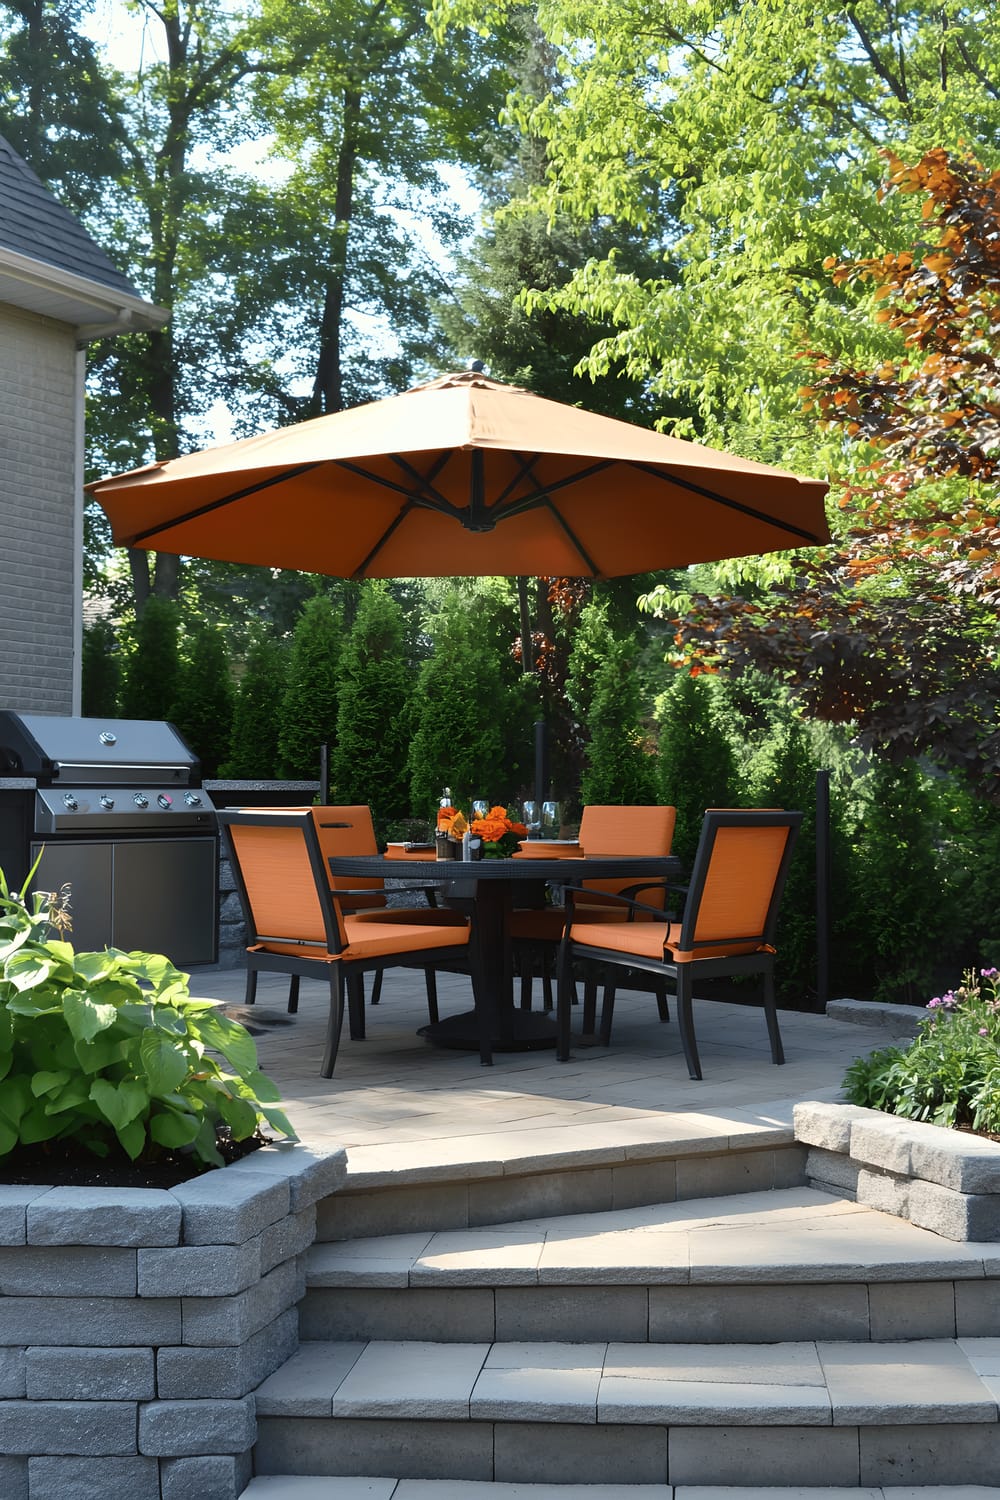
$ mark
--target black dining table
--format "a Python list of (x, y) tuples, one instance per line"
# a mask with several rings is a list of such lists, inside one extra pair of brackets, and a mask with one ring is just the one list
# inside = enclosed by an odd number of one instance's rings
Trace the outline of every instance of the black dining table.
[[(470, 913), (482, 971), (483, 999), (493, 1018), (491, 1032), (493, 1049), (503, 1053), (555, 1046), (556, 1028), (551, 1014), (514, 1009), (512, 951), (508, 936), (510, 915), (518, 895), (520, 906), (544, 905), (545, 884), (573, 885), (596, 879), (656, 880), (677, 878), (683, 872), (681, 863), (675, 856), (585, 856), (554, 858), (517, 857), (465, 861), (378, 856), (330, 856), (328, 863), (333, 876), (353, 879), (374, 878), (417, 885), (446, 887), (446, 900)], [(419, 1034), (435, 1045), (463, 1050), (480, 1050), (478, 1019), (475, 1010), (448, 1017), (420, 1029)]]

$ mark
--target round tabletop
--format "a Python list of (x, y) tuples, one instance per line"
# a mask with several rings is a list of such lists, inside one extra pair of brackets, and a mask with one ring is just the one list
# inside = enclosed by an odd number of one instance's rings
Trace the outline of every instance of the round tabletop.
[(565, 884), (578, 880), (605, 879), (634, 876), (667, 877), (679, 875), (683, 866), (675, 856), (608, 855), (546, 858), (516, 857), (498, 859), (454, 860), (401, 858), (377, 856), (331, 856), (328, 862), (333, 875), (357, 878), (395, 878), (419, 881), (477, 881), (512, 880), (556, 881)]

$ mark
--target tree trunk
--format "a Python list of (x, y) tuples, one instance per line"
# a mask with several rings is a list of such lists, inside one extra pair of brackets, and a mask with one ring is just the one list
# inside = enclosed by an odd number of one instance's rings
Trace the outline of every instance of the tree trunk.
[(342, 368), (342, 330), (348, 274), (348, 245), (353, 209), (353, 190), (358, 151), (358, 135), (361, 116), (361, 91), (352, 87), (344, 92), (343, 132), (337, 164), (332, 252), (320, 329), (319, 352), (312, 399), (315, 414), (339, 413), (344, 407)]

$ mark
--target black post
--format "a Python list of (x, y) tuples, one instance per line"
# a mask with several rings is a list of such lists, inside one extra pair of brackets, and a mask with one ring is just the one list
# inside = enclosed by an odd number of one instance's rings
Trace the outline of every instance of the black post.
[(831, 866), (830, 785), (830, 770), (819, 770), (816, 779), (816, 926), (817, 948), (817, 1009), (824, 1013), (829, 997), (830, 909)]
[(320, 805), (325, 806), (329, 804), (329, 746), (326, 742), (320, 745), (320, 766), (319, 770), (320, 790)]
[(535, 721), (534, 727), (535, 737), (535, 757), (534, 796), (537, 807), (537, 816), (539, 820), (538, 836), (540, 836), (541, 804), (547, 797), (548, 783), (547, 729), (544, 721)]

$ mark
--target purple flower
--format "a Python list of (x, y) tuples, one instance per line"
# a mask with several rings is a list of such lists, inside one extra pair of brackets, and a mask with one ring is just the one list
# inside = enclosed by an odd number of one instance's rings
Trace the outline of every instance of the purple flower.
[(989, 1034), (987, 1028), (980, 1028), (978, 1034), (982, 1037), (987, 1037)]
[(981, 977), (989, 979), (997, 978), (1000, 973), (996, 967), (982, 968), (980, 972)]
[(931, 1009), (936, 1009), (941, 1007), (943, 1003), (941, 997), (933, 997), (928, 1003), (926, 1008)]

